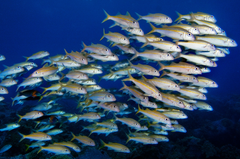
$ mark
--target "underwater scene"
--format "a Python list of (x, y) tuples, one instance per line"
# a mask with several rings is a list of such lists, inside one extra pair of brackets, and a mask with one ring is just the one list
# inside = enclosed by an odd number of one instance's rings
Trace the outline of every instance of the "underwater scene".
[(199, 1), (189, 0), (178, 1), (174, 0), (165, 1), (153, 0), (85, 0), (57, 1), (37, 0), (13, 1), (2, 1), (0, 8), (0, 108), (0, 159), (137, 159), (220, 159), (240, 159), (240, 90), (239, 39), (239, 3), (233, 0), (228, 1), (206, 0)]

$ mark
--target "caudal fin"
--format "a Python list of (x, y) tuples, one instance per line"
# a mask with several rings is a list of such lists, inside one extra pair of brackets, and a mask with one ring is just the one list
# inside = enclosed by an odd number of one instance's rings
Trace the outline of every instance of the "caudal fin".
[(104, 10), (103, 10), (106, 16), (106, 18), (101, 22), (103, 23), (108, 20), (110, 19), (108, 18), (112, 17)]

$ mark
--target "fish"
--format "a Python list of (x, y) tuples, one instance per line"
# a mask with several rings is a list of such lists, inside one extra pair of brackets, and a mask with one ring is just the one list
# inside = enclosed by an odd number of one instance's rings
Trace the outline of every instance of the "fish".
[(66, 141), (68, 142), (60, 142), (56, 143), (56, 142), (52, 144), (55, 145), (59, 145), (68, 147), (72, 149), (76, 152), (81, 152), (81, 150), (77, 145), (70, 141)]
[(45, 133), (41, 132), (37, 132), (35, 133), (31, 133), (33, 134), (26, 135), (19, 133), (22, 137), (19, 142), (20, 142), (25, 139), (35, 140), (40, 141), (45, 141), (52, 140), (52, 137), (49, 135)]
[(2, 128), (0, 128), (0, 131), (10, 131), (14, 129), (18, 128), (21, 126), (17, 123), (9, 123), (11, 124), (6, 124), (6, 127)]
[(124, 145), (123, 145), (119, 143), (115, 143), (109, 142), (108, 144), (101, 140), (100, 140), (102, 144), (102, 146), (98, 149), (101, 149), (105, 147), (106, 147), (110, 150), (112, 150), (116, 152), (130, 153), (130, 149)]
[(104, 13), (106, 14), (106, 18), (101, 22), (103, 23), (108, 20), (112, 20), (116, 23), (114, 25), (110, 27), (110, 28), (116, 25), (118, 25), (122, 27), (128, 27), (135, 28), (139, 28), (139, 24), (138, 21), (131, 17), (131, 16), (127, 11), (127, 15), (123, 15), (119, 14), (115, 16), (110, 16), (104, 9)]
[(47, 143), (44, 142), (39, 141), (35, 142), (30, 145), (25, 144), (25, 146), (27, 146), (26, 150), (24, 151), (28, 151), (29, 148), (33, 148), (45, 145)]
[(171, 80), (164, 78), (158, 78), (154, 77), (153, 79), (150, 79), (146, 80), (150, 83), (151, 83), (157, 87), (158, 87), (165, 90), (173, 90), (177, 91), (181, 89), (180, 88), (176, 83)]
[(154, 67), (147, 65), (141, 65), (143, 64), (133, 65), (129, 60), (130, 67), (134, 68), (139, 71), (146, 75), (156, 76), (160, 76), (159, 71), (158, 73), (158, 69), (157, 71)]
[(208, 104), (204, 102), (200, 101), (199, 100), (196, 104), (195, 102), (196, 107), (200, 110), (214, 111), (213, 110), (212, 106), (211, 106)]
[(90, 53), (95, 53), (100, 55), (104, 55), (108, 56), (106, 55), (111, 55), (113, 54), (109, 48), (101, 44), (92, 44), (89, 46), (85, 45), (84, 41), (83, 43), (82, 41), (83, 48), (81, 52), (84, 52), (85, 50), (89, 52)]
[(181, 28), (175, 27), (171, 27), (165, 26), (162, 28), (157, 28), (150, 23), (150, 25), (152, 29), (148, 34), (155, 32), (157, 32), (161, 34), (162, 36), (166, 36), (172, 38), (172, 39), (183, 40), (187, 40), (191, 41), (195, 40), (194, 35), (191, 33)]
[(171, 125), (170, 119), (168, 117), (161, 113), (155, 110), (145, 109), (145, 110), (140, 108), (138, 105), (138, 112), (137, 110), (136, 114), (141, 113), (154, 120), (154, 121), (162, 123)]
[(33, 72), (28, 78), (37, 77), (41, 77), (48, 76), (52, 74), (55, 74), (58, 70), (58, 68), (53, 66), (45, 66), (47, 65), (44, 66), (41, 68)]
[(142, 19), (147, 21), (148, 23), (151, 22), (157, 24), (155, 25), (167, 24), (172, 23), (172, 19), (168, 16), (164, 14), (161, 13), (149, 14), (145, 16), (142, 16), (136, 13), (139, 17), (138, 21)]
[(188, 63), (182, 62), (177, 63), (173, 63), (167, 66), (165, 66), (159, 62), (157, 63), (162, 67), (158, 70), (161, 71), (165, 69), (169, 70), (173, 72), (183, 73), (188, 74), (202, 74), (202, 73), (199, 67), (196, 66)]
[(121, 44), (126, 45), (130, 44), (129, 39), (125, 36), (117, 32), (110, 32), (106, 34), (104, 29), (103, 31), (103, 35), (101, 39), (100, 38), (100, 42), (103, 38), (106, 38), (113, 43), (115, 44), (113, 45), (117, 44)]
[(16, 90), (17, 92), (19, 88), (23, 86), (24, 88), (28, 86), (32, 86), (32, 87), (37, 85), (42, 82), (42, 78), (38, 77), (32, 77), (30, 78), (26, 78), (23, 82), (19, 84), (17, 89)]
[(42, 151), (47, 151), (58, 155), (61, 154), (70, 154), (71, 153), (69, 149), (64, 146), (56, 145), (50, 145), (46, 146), (40, 146), (39, 145), (40, 149), (37, 153), (37, 154), (41, 152)]
[(4, 145), (0, 150), (0, 153), (3, 153), (9, 150), (12, 146), (11, 144), (6, 144), (8, 145)]
[(29, 57), (25, 57), (27, 62), (29, 60), (32, 59), (33, 60), (43, 58), (50, 55), (48, 51), (40, 51), (36, 53), (35, 53)]
[(116, 101), (116, 99), (114, 95), (108, 92), (98, 92), (94, 93), (87, 98), (90, 99), (94, 101), (105, 102), (112, 102)]
[(86, 65), (88, 64), (88, 61), (86, 57), (81, 54), (81, 53), (77, 51), (75, 52), (71, 51), (71, 53), (68, 53), (65, 48), (64, 50), (66, 54), (66, 57), (68, 57), (72, 60), (78, 63)]
[(73, 138), (71, 140), (72, 142), (75, 138), (78, 142), (85, 144), (83, 145), (91, 146), (95, 146), (96, 145), (94, 140), (93, 140), (90, 138), (86, 136), (81, 136), (83, 135), (76, 136), (72, 133)]
[(1, 81), (0, 86), (6, 87), (10, 87), (17, 84), (18, 81), (13, 79), (14, 78), (7, 78), (9, 79), (5, 79)]
[(220, 35), (207, 35), (205, 36), (196, 36), (196, 40), (200, 40), (205, 41), (212, 44), (216, 46), (225, 47), (237, 47), (237, 45), (236, 41), (228, 37)]
[(157, 140), (154, 138), (147, 136), (132, 137), (131, 137), (127, 135), (128, 139), (127, 142), (131, 141), (131, 140), (136, 142), (139, 143), (143, 143), (144, 145), (149, 144), (158, 144)]
[(51, 136), (52, 135), (57, 135), (62, 133), (64, 131), (60, 129), (53, 129), (47, 132), (47, 134)]
[(139, 122), (132, 118), (119, 118), (115, 116), (116, 120), (116, 121), (120, 121), (121, 123), (125, 124), (130, 127), (134, 129), (139, 129), (141, 126)]
[(192, 49), (198, 51), (215, 51), (216, 49), (214, 45), (210, 43), (204, 41), (198, 40), (194, 40), (196, 41), (190, 41), (184, 42), (180, 41), (176, 42), (176, 46), (177, 45), (183, 46), (189, 49)]
[(19, 118), (18, 123), (23, 119), (29, 120), (32, 119), (36, 119), (42, 117), (44, 114), (42, 112), (38, 111), (32, 111), (30, 112), (29, 112), (22, 116), (18, 114), (16, 115), (18, 115), (20, 119)]
[(209, 22), (216, 23), (217, 20), (216, 19), (214, 16), (206, 13), (200, 12), (193, 13), (184, 15), (179, 14), (181, 13), (176, 12), (178, 15), (179, 17), (174, 21), (181, 21), (183, 19), (190, 20), (191, 18), (191, 14), (198, 20), (208, 21)]
[(141, 52), (136, 52), (135, 55), (129, 60), (131, 61), (136, 58), (138, 57), (142, 57), (150, 60), (159, 61), (170, 61), (174, 59), (174, 58), (170, 53), (166, 53), (158, 50), (144, 50), (146, 51), (139, 53)]

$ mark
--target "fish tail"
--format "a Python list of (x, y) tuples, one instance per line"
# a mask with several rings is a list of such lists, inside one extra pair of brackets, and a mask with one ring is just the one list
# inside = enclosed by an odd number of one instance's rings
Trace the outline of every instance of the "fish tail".
[(39, 103), (45, 95), (42, 95), (38, 101)]
[(142, 110), (139, 105), (138, 103), (138, 111), (135, 113), (137, 114), (142, 111)]
[(47, 90), (47, 88), (41, 87), (39, 87), (45, 90), (41, 93), (44, 94)]
[(19, 118), (18, 123), (21, 121), (23, 116), (22, 116), (18, 114), (17, 114), (20, 119)]
[(128, 70), (128, 74), (129, 78), (124, 79), (121, 81), (132, 81), (133, 78), (129, 72)]
[(106, 144), (103, 140), (100, 139), (101, 145), (99, 148), (100, 149), (104, 148)]
[(123, 81), (122, 84), (123, 82), (123, 86), (120, 90), (119, 88), (119, 91), (129, 88), (128, 87)]
[(73, 137), (70, 141), (73, 141), (76, 137), (72, 132), (71, 133)]
[(37, 154), (41, 152), (43, 148), (41, 148), (43, 147), (39, 145), (40, 149), (37, 153)]
[(126, 132), (127, 139), (126, 144), (131, 140), (131, 138)]
[(101, 39), (100, 38), (100, 42), (105, 36), (105, 29), (103, 27), (103, 35)]
[(145, 37), (146, 42), (140, 47), (142, 48), (148, 45), (149, 43), (148, 39)]
[(142, 16), (139, 14), (135, 12), (139, 18), (136, 20), (138, 21), (142, 19)]
[(135, 55), (129, 60), (131, 61), (139, 56), (139, 53), (136, 51), (135, 50)]
[(178, 12), (176, 10), (176, 12), (179, 17), (174, 21), (176, 22), (177, 20), (177, 23), (181, 21), (182, 17), (182, 15)]
[(93, 130), (89, 132), (91, 133), (87, 136), (90, 136), (93, 132), (95, 130)]
[(81, 52), (85, 51), (86, 47), (87, 47), (85, 43), (83, 42), (82, 41), (83, 50), (82, 48)]
[(30, 60), (29, 59), (29, 57), (24, 56), (22, 57), (26, 58), (26, 61)]
[(18, 86), (16, 90), (17, 93), (18, 89), (22, 86)]
[(30, 147), (30, 145), (25, 144), (26, 148), (27, 147), (25, 151), (27, 152)]
[(12, 106), (13, 106), (15, 101), (14, 98), (10, 98), (14, 101), (12, 101)]
[(164, 77), (162, 76), (167, 75), (167, 73), (168, 72), (164, 71), (163, 72), (159, 78)]
[(159, 72), (163, 70), (165, 67), (162, 63), (158, 62), (158, 64), (159, 64), (161, 68), (160, 67)]
[(156, 28), (155, 26), (150, 23), (149, 23), (151, 28), (153, 29), (148, 33), (146, 34), (150, 34), (154, 32), (155, 32)]
[(20, 136), (21, 134), (22, 138), (18, 141), (21, 142), (24, 138), (25, 140), (25, 135), (24, 135), (19, 132), (18, 132)]
[(110, 19), (108, 18), (112, 17), (104, 10), (103, 10), (106, 16), (106, 18), (101, 22), (103, 23), (108, 20)]

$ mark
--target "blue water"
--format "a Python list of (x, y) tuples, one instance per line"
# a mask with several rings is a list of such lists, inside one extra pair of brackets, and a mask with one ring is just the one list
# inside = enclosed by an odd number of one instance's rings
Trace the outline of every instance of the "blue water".
[[(29, 56), (41, 50), (45, 50), (49, 52), (51, 56), (59, 54), (64, 54), (64, 49), (71, 51), (80, 51), (82, 48), (82, 41), (89, 46), (92, 43), (100, 43), (107, 46), (110, 44), (105, 40), (99, 41), (103, 34), (103, 29), (121, 32), (119, 27), (108, 29), (113, 22), (109, 21), (101, 23), (105, 16), (103, 9), (107, 11), (110, 15), (114, 15), (118, 13), (124, 14), (128, 11), (136, 20), (138, 18), (135, 12), (141, 15), (145, 15), (149, 13), (162, 13), (170, 16), (173, 20), (178, 17), (176, 11), (182, 14), (187, 14), (190, 12), (205, 12), (214, 15), (217, 20), (217, 24), (227, 33), (227, 36), (235, 40), (239, 45), (240, 41), (239, 17), (240, 13), (239, 8), (239, 3), (234, 0), (223, 1), (215, 0), (204, 0), (200, 1), (188, 0), (178, 1), (180, 0), (168, 0), (164, 1), (154, 0), (102, 0), (77, 0), (65, 1), (61, 0), (55, 1), (44, 0), (34, 1), (29, 0), (17, 1), (10, 0), (1, 2), (0, 9), (0, 53), (6, 57), (6, 60), (0, 63), (9, 66), (26, 60), (23, 56)], [(214, 89), (208, 89), (208, 95), (219, 101), (235, 94), (240, 94), (240, 72), (239, 57), (240, 50), (238, 46), (235, 48), (230, 48), (230, 54), (216, 62), (219, 66), (211, 69), (211, 73), (206, 74), (205, 76), (216, 81), (219, 87)], [(150, 30), (150, 26), (143, 20), (140, 20), (140, 26), (146, 34)], [(9, 87), (9, 94), (4, 97), (8, 100), (16, 95), (15, 91), (16, 87)], [(222, 105), (217, 104), (211, 106), (215, 109), (221, 109)], [(109, 87), (106, 82), (102, 82), (102, 87)], [(214, 116), (214, 111), (210, 113), (204, 115)], [(41, 64), (41, 60), (35, 60), (36, 63)], [(0, 71), (5, 68), (0, 64)], [(117, 83), (111, 83), (112, 87)], [(117, 84), (121, 84), (119, 80)], [(210, 102), (214, 104), (214, 100)], [(222, 118), (226, 118), (223, 114)]]

